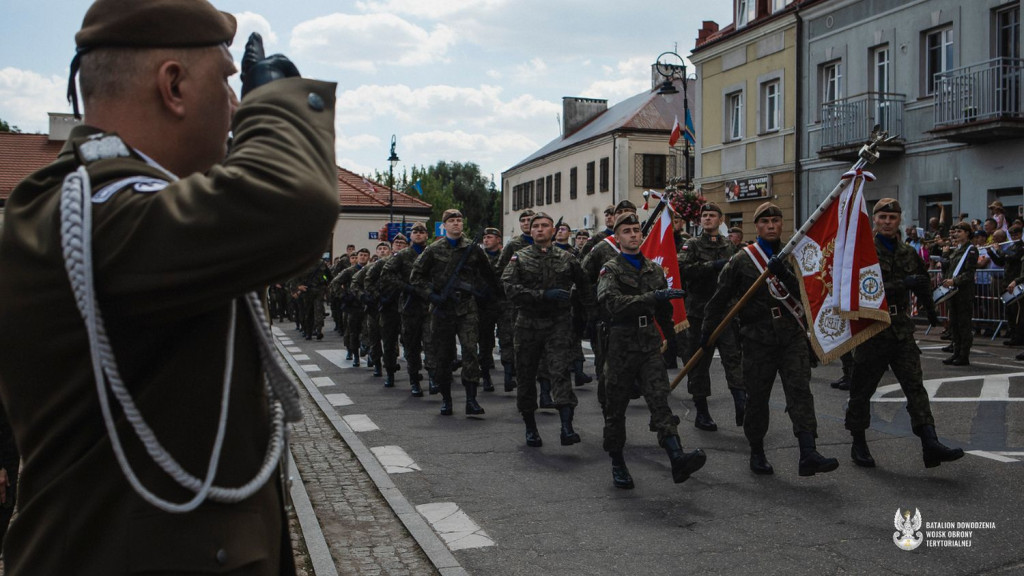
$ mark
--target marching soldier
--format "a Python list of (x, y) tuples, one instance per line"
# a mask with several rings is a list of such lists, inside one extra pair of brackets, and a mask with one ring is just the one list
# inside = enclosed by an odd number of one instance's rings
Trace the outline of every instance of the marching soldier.
[[(572, 369), (576, 387), (582, 386), (593, 381), (593, 378), (584, 372), (585, 357), (582, 346), (582, 339), (586, 324), (586, 315), (581, 307), (579, 290), (573, 290), (572, 341), (572, 351), (573, 357)], [(579, 251), (572, 243), (572, 229), (567, 223), (562, 222), (556, 225), (554, 246), (568, 252), (575, 260), (580, 260)]]
[(866, 443), (865, 432), (871, 423), (870, 400), (886, 370), (891, 368), (907, 399), (907, 408), (914, 433), (921, 438), (925, 466), (929, 468), (964, 457), (963, 449), (951, 449), (938, 442), (927, 392), (923, 386), (920, 353), (914, 337), (915, 325), (910, 316), (910, 296), (913, 292), (925, 310), (932, 326), (938, 325), (926, 264), (913, 248), (899, 239), (902, 208), (896, 199), (886, 198), (877, 202), (873, 210), (876, 249), (891, 320), (890, 327), (857, 346), (852, 374), (850, 395), (845, 424), (853, 437), (851, 456), (855, 464), (864, 467), (875, 467), (875, 462)]
[[(332, 316), (334, 320), (334, 331), (339, 334), (343, 334), (344, 328), (344, 309), (342, 299), (333, 294), (328, 290), (327, 296)], [(337, 261), (331, 269), (331, 276), (332, 280), (348, 267), (350, 266), (353, 261), (352, 256), (354, 256), (354, 245), (349, 245), (350, 251), (338, 258)]]
[(404, 294), (397, 303), (401, 314), (402, 344), (410, 381), (411, 396), (422, 397), (423, 393), (420, 384), (422, 380), (421, 371), (425, 365), (422, 356), (426, 357), (426, 368), (428, 372), (430, 394), (436, 394), (438, 390), (434, 381), (433, 355), (430, 348), (428, 301), (422, 298), (410, 282), (413, 264), (417, 257), (422, 254), (427, 244), (427, 227), (422, 223), (415, 223), (410, 232), (412, 243), (406, 248), (396, 253), (385, 265), (382, 281), (391, 292)]
[[(517, 309), (514, 305), (505, 307), (499, 326), (499, 340), (504, 333), (506, 340), (500, 341), (501, 359), (504, 370), (504, 388), (507, 393), (516, 388), (515, 373), (515, 355), (513, 339)], [(530, 223), (535, 211), (527, 209), (520, 213), (518, 220), (522, 234), (513, 238), (503, 248), (495, 270), (496, 277), (500, 279), (514, 252), (533, 244), (530, 234)]]
[(348, 267), (337, 277), (333, 279), (329, 289), (339, 294), (347, 304), (348, 313), (345, 322), (345, 335), (344, 339), (348, 354), (346, 359), (352, 360), (352, 367), (360, 367), (360, 340), (364, 317), (363, 309), (353, 285), (355, 275), (367, 265), (370, 255), (369, 250), (361, 247), (356, 254), (356, 263)]
[(576, 249), (576, 254), (577, 259), (582, 260), (582, 249), (590, 239), (590, 235), (587, 229), (581, 228), (576, 233), (574, 246)]
[(948, 299), (950, 332), (952, 343), (942, 350), (953, 353), (941, 362), (946, 365), (963, 366), (970, 365), (969, 356), (973, 341), (973, 332), (972, 317), (975, 288), (975, 272), (979, 256), (978, 248), (969, 241), (972, 229), (969, 223), (961, 222), (950, 229), (951, 239), (955, 246), (950, 246), (943, 250), (944, 265), (942, 286), (949, 289), (956, 289), (956, 293)]
[(605, 229), (594, 234), (586, 243), (580, 251), (580, 258), (584, 258), (603, 240), (607, 237), (613, 235), (613, 227), (616, 217), (617, 205), (609, 205), (604, 209)]
[(575, 286), (584, 299), (584, 304), (592, 313), (595, 305), (592, 290), (577, 260), (568, 253), (553, 246), (554, 220), (548, 215), (539, 211), (532, 218), (530, 229), (534, 244), (513, 254), (502, 276), (509, 299), (519, 308), (515, 331), (515, 339), (518, 382), (517, 405), (526, 425), (526, 441), (528, 446), (538, 447), (542, 445), (534, 414), (538, 406), (536, 382), (538, 370), (543, 362), (551, 383), (552, 405), (558, 409), (561, 421), (561, 444), (565, 446), (581, 442), (572, 425), (577, 400), (570, 383), (569, 368), (571, 353), (571, 310), (570, 290)]
[(401, 291), (392, 290), (390, 286), (384, 282), (383, 277), (387, 262), (394, 257), (395, 253), (404, 249), (409, 245), (405, 236), (399, 232), (392, 242), (390, 254), (379, 261), (367, 273), (367, 283), (372, 285), (377, 294), (379, 327), (382, 345), (382, 361), (385, 374), (384, 388), (394, 387), (395, 375), (399, 367), (397, 360), (398, 356), (399, 336), (401, 328), (401, 316), (398, 304)]
[(578, 259), (578, 251), (572, 243), (572, 231), (570, 225), (564, 222), (560, 222), (556, 228), (554, 240), (554, 246), (570, 253), (573, 257)]
[(376, 260), (355, 274), (353, 281), (354, 290), (365, 310), (366, 334), (366, 340), (369, 349), (368, 366), (372, 365), (374, 369), (373, 376), (378, 377), (383, 376), (382, 365), (382, 344), (380, 320), (379, 280), (381, 271), (386, 260), (391, 255), (391, 246), (386, 242), (379, 242), (375, 249)]
[[(719, 273), (737, 249), (720, 235), (719, 228), (722, 221), (722, 211), (716, 203), (707, 203), (701, 209), (700, 215), (701, 235), (686, 241), (678, 257), (680, 273), (687, 289), (685, 303), (691, 342), (699, 341), (705, 313), (704, 308), (717, 287)], [(742, 357), (736, 332), (731, 325), (715, 343), (720, 355), (729, 389), (734, 400), (736, 426), (742, 426), (746, 399), (741, 369)], [(688, 391), (692, 396), (696, 410), (695, 427), (707, 431), (717, 431), (717, 425), (709, 412), (707, 398), (711, 392), (710, 368), (713, 356), (712, 350), (708, 350), (688, 374)]]
[[(497, 295), (478, 301), (481, 322), (479, 340), (481, 369), (483, 390), (489, 392), (494, 390), (490, 372), (494, 367), (493, 353), (495, 344), (496, 329), (499, 325), (503, 309), (502, 304), (504, 299)], [(501, 233), (497, 228), (489, 227), (484, 230), (482, 241), (484, 251), (492, 268), (496, 268), (501, 255)], [(512, 342), (506, 342), (505, 345), (512, 346)]]
[(669, 383), (661, 349), (662, 338), (654, 322), (668, 335), (674, 330), (671, 300), (683, 297), (683, 290), (669, 289), (662, 267), (641, 255), (640, 248), (642, 241), (641, 224), (635, 213), (628, 212), (618, 215), (613, 229), (622, 253), (603, 265), (598, 284), (598, 302), (610, 324), (608, 339), (609, 347), (604, 369), (606, 392), (604, 408), (604, 449), (611, 455), (613, 483), (617, 488), (632, 489), (635, 484), (624, 461), (623, 450), (625, 443), (625, 414), (630, 401), (633, 382), (637, 381), (650, 411), (650, 430), (657, 432), (659, 444), (664, 448), (670, 459), (674, 483), (681, 483), (704, 465), (707, 455), (700, 449), (684, 453), (677, 430), (678, 420), (668, 405)]
[(797, 296), (800, 292), (798, 281), (789, 264), (774, 256), (781, 250), (782, 212), (778, 206), (766, 201), (755, 210), (754, 219), (758, 235), (755, 244), (744, 248), (732, 257), (721, 272), (717, 289), (706, 306), (700, 344), (707, 354), (707, 341), (735, 300), (743, 295), (759, 277), (766, 266), (770, 271), (765, 284), (759, 287), (747, 304), (738, 314), (741, 328), (743, 369), (747, 394), (744, 431), (751, 448), (750, 467), (755, 474), (773, 474), (773, 469), (764, 452), (763, 440), (769, 426), (769, 401), (776, 374), (781, 377), (787, 403), (787, 410), (800, 446), (799, 476), (808, 476), (835, 470), (839, 464), (835, 458), (826, 458), (817, 452), (815, 439), (817, 426), (813, 398), (809, 386), (811, 368), (802, 308)]
[(413, 264), (411, 283), (431, 305), (431, 336), (436, 370), (435, 379), (442, 395), (441, 415), (452, 415), (452, 369), (455, 353), (455, 340), (457, 336), (462, 349), (462, 382), (466, 391), (466, 415), (477, 415), (486, 413), (476, 400), (480, 371), (477, 336), (479, 331), (479, 320), (476, 296), (482, 292), (497, 294), (498, 288), (494, 272), (481, 248), (463, 235), (463, 216), (459, 210), (449, 209), (441, 216), (447, 236), (428, 246)]
[(297, 288), (300, 294), (299, 298), (301, 315), (303, 327), (303, 333), (306, 340), (310, 340), (314, 337), (318, 340), (323, 339), (324, 312), (325, 312), (323, 303), (324, 295), (331, 279), (329, 270), (324, 260), (318, 260), (317, 262), (301, 281)]

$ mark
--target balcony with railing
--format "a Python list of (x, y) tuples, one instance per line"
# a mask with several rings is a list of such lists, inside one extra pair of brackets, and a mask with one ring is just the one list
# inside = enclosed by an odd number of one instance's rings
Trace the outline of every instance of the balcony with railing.
[[(855, 157), (861, 146), (868, 141), (873, 130), (877, 126), (891, 134), (897, 136), (903, 133), (904, 106), (906, 98), (904, 94), (870, 92), (822, 103), (819, 156), (836, 159)], [(903, 146), (901, 138), (886, 144), (886, 153), (903, 153)]]
[(936, 74), (934, 78), (934, 127), (931, 133), (948, 140), (960, 142), (983, 142), (1001, 139), (1024, 137), (1024, 110), (1022, 106), (1021, 80), (1024, 75), (1024, 60), (1013, 58), (996, 58), (987, 61)]

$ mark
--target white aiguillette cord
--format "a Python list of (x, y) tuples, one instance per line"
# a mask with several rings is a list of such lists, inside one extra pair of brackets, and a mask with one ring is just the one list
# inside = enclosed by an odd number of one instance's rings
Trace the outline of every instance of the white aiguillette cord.
[[(159, 442), (137, 408), (120, 376), (95, 294), (92, 257), (92, 208), (90, 179), (84, 166), (65, 177), (61, 199), (61, 240), (66, 269), (78, 307), (86, 326), (98, 398), (113, 451), (124, 475), (138, 495), (159, 509), (172, 513), (184, 513), (195, 509), (207, 499), (225, 503), (238, 502), (251, 496), (263, 486), (274, 472), (286, 444), (286, 422), (299, 421), (301, 414), (297, 390), (270, 344), (269, 326), (262, 314), (258, 296), (254, 293), (247, 294), (245, 301), (258, 336), (260, 359), (267, 381), (268, 393), (272, 400), (272, 430), (261, 467), (251, 480), (242, 486), (230, 489), (213, 485), (226, 432), (231, 380), (233, 372), (237, 302), (232, 300), (226, 346), (223, 388), (218, 428), (205, 479), (200, 480), (183, 469)], [(178, 504), (161, 498), (143, 486), (128, 461), (115, 427), (107, 391), (107, 382), (111, 392), (118, 401), (127, 420), (155, 463), (181, 486), (196, 494), (191, 500)]]

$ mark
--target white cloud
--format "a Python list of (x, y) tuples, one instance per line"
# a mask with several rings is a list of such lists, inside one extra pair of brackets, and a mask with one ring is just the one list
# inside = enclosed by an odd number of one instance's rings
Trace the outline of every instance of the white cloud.
[(357, 174), (368, 176), (372, 176), (374, 173), (374, 168), (363, 164), (349, 157), (336, 156), (336, 161), (337, 165)]
[(407, 14), (413, 16), (439, 19), (454, 14), (471, 10), (490, 9), (503, 5), (508, 0), (433, 0), (429, 1), (417, 0), (386, 0), (384, 1), (356, 1), (356, 7), (361, 11), (374, 13), (383, 12)]
[(335, 144), (336, 150), (357, 151), (375, 148), (379, 147), (383, 148), (382, 142), (381, 138), (370, 134), (346, 135), (336, 130)]
[(263, 40), (268, 55), (274, 52), (278, 43), (278, 36), (272, 29), (268, 20), (262, 15), (247, 11), (234, 14), (237, 22), (237, 29), (235, 38), (231, 48), (239, 54), (243, 51), (246, 43), (251, 33), (256, 32), (260, 34)]
[(517, 65), (515, 75), (517, 80), (521, 82), (526, 82), (535, 81), (547, 73), (548, 67), (542, 58), (536, 57), (523, 64)]
[(519, 133), (502, 133), (498, 134), (468, 133), (462, 130), (445, 131), (439, 130), (415, 133), (405, 136), (402, 142), (414, 152), (429, 151), (440, 158), (489, 157), (501, 153), (534, 151), (539, 147), (536, 142)]
[(49, 128), (47, 112), (70, 112), (70, 107), (66, 99), (67, 78), (54, 75), (46, 77), (35, 72), (11, 67), (0, 69), (0, 117), (10, 124), (18, 126), (23, 132), (35, 132), (46, 133)]
[(602, 64), (601, 68), (604, 73), (604, 78), (595, 80), (579, 95), (597, 98), (607, 99), (612, 104), (637, 94), (651, 87), (651, 58), (646, 56), (640, 56), (618, 61), (614, 66)]
[(353, 15), (336, 13), (301, 23), (294, 28), (291, 37), (291, 51), (297, 56), (311, 58), (339, 68), (374, 73), (380, 65), (415, 66), (447, 61), (446, 56), (448, 50), (456, 41), (454, 30), (444, 25), (436, 25), (431, 32), (392, 14)]

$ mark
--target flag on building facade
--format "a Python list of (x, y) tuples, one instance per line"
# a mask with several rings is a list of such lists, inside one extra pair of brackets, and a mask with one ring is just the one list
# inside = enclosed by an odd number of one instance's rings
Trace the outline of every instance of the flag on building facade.
[(850, 180), (847, 186), (793, 250), (792, 256), (802, 277), (801, 296), (813, 347), (822, 362), (828, 363), (889, 326), (890, 318), (869, 217), (863, 195), (863, 185), (866, 180), (875, 180), (872, 174), (858, 170), (843, 175)]
[(676, 144), (680, 137), (681, 133), (681, 126), (678, 119), (678, 115), (676, 115), (674, 119), (674, 123), (671, 132), (669, 140), (669, 146), (672, 147)]
[(685, 111), (685, 126), (683, 130), (683, 136), (691, 146), (696, 146), (695, 139), (695, 132), (692, 117), (688, 107)]
[[(646, 257), (661, 267), (665, 274), (669, 289), (678, 289), (682, 287), (672, 224), (672, 210), (667, 204), (641, 246), (641, 251)], [(673, 308), (673, 320), (675, 331), (680, 332), (688, 327), (688, 323), (684, 304), (682, 299), (671, 300)]]

